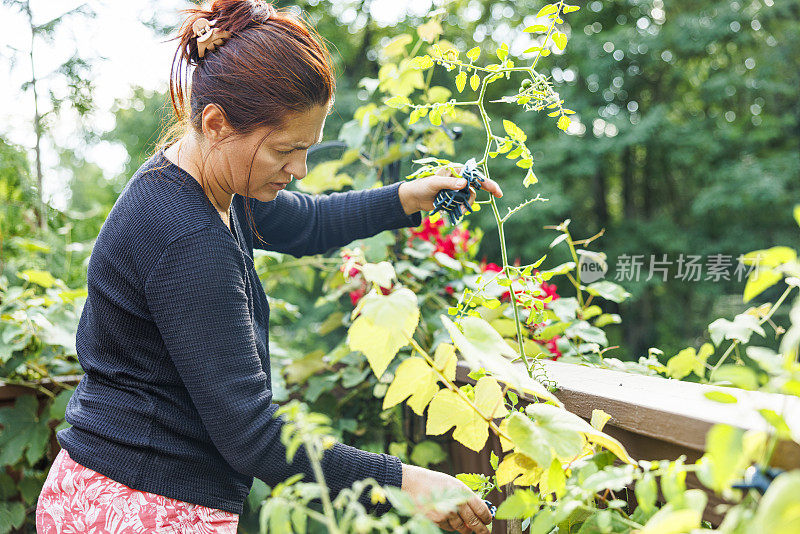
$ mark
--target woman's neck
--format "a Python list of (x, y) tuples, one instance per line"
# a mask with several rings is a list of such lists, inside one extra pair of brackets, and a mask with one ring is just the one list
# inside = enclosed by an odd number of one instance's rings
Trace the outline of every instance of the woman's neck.
[(206, 179), (201, 171), (202, 153), (201, 147), (195, 137), (190, 135), (183, 137), (168, 147), (164, 149), (164, 155), (168, 160), (188, 173), (207, 191), (206, 195), (225, 223), (229, 226), (229, 210), (232, 198), (232, 194), (225, 191), (214, 177), (214, 172), (205, 174), (210, 177)]

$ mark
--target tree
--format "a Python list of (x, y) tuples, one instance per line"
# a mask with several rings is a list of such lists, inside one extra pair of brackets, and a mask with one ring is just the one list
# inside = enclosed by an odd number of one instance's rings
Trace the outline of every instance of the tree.
[[(74, 53), (54, 70), (41, 76), (37, 69), (37, 49), (36, 44), (39, 40), (52, 46), (57, 28), (68, 19), (78, 17), (93, 18), (96, 13), (86, 4), (82, 4), (42, 23), (36, 21), (31, 0), (3, 0), (3, 4), (17, 9), (26, 16), (30, 32), (30, 46), (23, 51), (7, 45), (13, 52), (12, 63), (19, 57), (23, 57), (30, 63), (30, 79), (24, 82), (20, 88), (21, 92), (32, 91), (34, 107), (33, 127), (35, 134), (35, 173), (39, 200), (36, 213), (38, 226), (43, 230), (46, 225), (46, 217), (42, 186), (41, 144), (53, 117), (58, 115), (64, 105), (68, 104), (82, 117), (93, 108), (92, 94), (93, 84), (90, 76), (91, 62)], [(67, 86), (67, 94), (63, 96), (56, 93), (52, 83), (56, 79)], [(49, 95), (50, 109), (42, 111), (39, 94), (46, 91)]]

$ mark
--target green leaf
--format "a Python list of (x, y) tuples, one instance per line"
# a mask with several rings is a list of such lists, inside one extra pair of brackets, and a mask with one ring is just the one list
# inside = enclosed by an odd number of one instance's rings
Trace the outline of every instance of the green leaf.
[(0, 502), (0, 532), (4, 533), (21, 528), (25, 520), (25, 506), (22, 502), (17, 501), (13, 502)]
[(523, 184), (526, 188), (537, 183), (538, 179), (532, 170), (529, 168), (523, 181)]
[(792, 248), (784, 246), (777, 246), (767, 249), (757, 250), (746, 254), (742, 257), (741, 262), (746, 265), (753, 265), (763, 267), (776, 267), (783, 264), (791, 262), (797, 259), (797, 252)]
[(549, 29), (546, 25), (536, 24), (531, 26), (526, 27), (523, 31), (527, 33), (546, 33)]
[(351, 350), (363, 352), (376, 376), (380, 378), (388, 365), (393, 360), (400, 348), (408, 344), (419, 321), (419, 311), (416, 295), (408, 288), (400, 288), (385, 296), (378, 293), (374, 290), (361, 300), (353, 315), (359, 314), (348, 331), (348, 344)]
[(783, 275), (769, 269), (756, 268), (749, 274), (743, 293), (743, 302), (747, 303), (752, 299), (781, 280)]
[(565, 33), (555, 31), (551, 37), (556, 45), (560, 50), (564, 50), (566, 46), (567, 42), (567, 37)]
[(35, 505), (43, 487), (45, 479), (45, 473), (38, 473), (33, 475), (27, 474), (20, 480), (18, 486), (22, 497), (26, 504), (31, 505)]
[(503, 62), (506, 58), (508, 54), (508, 47), (507, 43), (502, 43), (500, 47), (496, 50), (496, 54), (498, 58)]
[(640, 534), (683, 534), (691, 531), (700, 526), (702, 515), (694, 510), (685, 509), (677, 510), (668, 505), (660, 510), (645, 524), (644, 528), (639, 531)]
[(764, 337), (765, 333), (763, 329), (759, 324), (758, 319), (754, 316), (746, 312), (735, 316), (734, 321), (730, 321), (726, 319), (722, 318), (716, 320), (709, 325), (709, 332), (713, 343), (718, 347), (724, 339), (733, 340), (737, 340), (743, 343), (748, 343), (752, 333), (755, 332)]
[(649, 513), (655, 509), (655, 505), (658, 492), (655, 478), (650, 472), (645, 472), (641, 480), (639, 480), (636, 484), (634, 492), (639, 506), (643, 508), (646, 513)]
[(430, 440), (426, 440), (415, 445), (411, 454), (411, 461), (416, 465), (428, 468), (427, 467), (432, 464), (438, 464), (446, 460), (447, 456), (440, 444)]
[(362, 273), (367, 282), (374, 283), (383, 288), (388, 289), (392, 287), (393, 282), (396, 278), (396, 274), (394, 268), (390, 262), (386, 261), (383, 261), (376, 264), (374, 263), (368, 263), (363, 266)]
[(513, 122), (507, 119), (503, 119), (503, 125), (506, 132), (511, 138), (521, 143), (525, 143), (527, 136), (521, 128)]
[(536, 18), (540, 18), (557, 12), (559, 8), (554, 4), (548, 4), (541, 8), (537, 14), (536, 13)]
[(775, 429), (777, 438), (783, 440), (791, 440), (793, 439), (791, 430), (784, 417), (773, 410), (764, 408), (758, 410), (759, 414)]
[(704, 396), (708, 399), (716, 402), (733, 404), (731, 403), (737, 403), (738, 399), (734, 396), (728, 393), (718, 390), (704, 392)]
[(794, 207), (793, 214), (794, 218), (798, 225), (800, 225), (800, 204), (799, 204)]
[(566, 477), (560, 460), (554, 458), (546, 472), (544, 474), (539, 486), (540, 492), (544, 494), (553, 493), (560, 499), (563, 495), (566, 489)]
[(46, 420), (40, 421), (37, 415), (38, 404), (36, 398), (31, 395), (24, 395), (17, 398), (13, 407), (0, 408), (0, 424), (4, 427), (0, 434), (0, 465), (15, 465), (24, 456), (30, 466), (34, 465), (45, 453), (45, 448), (50, 437), (50, 431)]
[(424, 359), (417, 357), (411, 357), (402, 361), (395, 373), (395, 377), (385, 394), (382, 409), (387, 409), (410, 397), (407, 404), (419, 415), (423, 414), (425, 408), (440, 389), (437, 382), (438, 375), (428, 364)]
[(710, 343), (705, 343), (698, 354), (693, 347), (688, 347), (682, 350), (675, 356), (670, 359), (667, 364), (667, 375), (673, 378), (681, 379), (688, 375), (693, 371), (698, 376), (702, 378), (705, 374), (705, 364), (709, 355), (713, 353), (713, 347)]
[(33, 269), (26, 269), (17, 273), (18, 277), (31, 283), (33, 283), (45, 288), (49, 288), (53, 286), (56, 280), (50, 272)]
[(560, 401), (541, 384), (532, 378), (522, 375), (518, 368), (514, 367), (507, 358), (517, 358), (517, 354), (494, 328), (482, 318), (469, 316), (462, 319), (461, 324), (463, 332), (447, 316), (441, 315), (441, 319), (455, 345), (473, 369), (483, 368), (518, 390), (532, 394), (542, 399), (549, 400), (560, 405)]
[(599, 316), (594, 322), (594, 326), (601, 328), (609, 324), (617, 324), (621, 323), (621, 317), (617, 314), (612, 314), (604, 313)]
[(266, 500), (270, 492), (270, 487), (260, 479), (254, 478), (252, 486), (247, 498), (250, 508), (257, 511), (261, 506), (264, 500)]
[(755, 372), (751, 369), (742, 365), (726, 364), (718, 368), (714, 375), (714, 382), (728, 382), (735, 386), (743, 389), (754, 390), (758, 389), (758, 381)]
[(432, 42), (444, 31), (439, 21), (434, 18), (424, 24), (418, 27), (417, 32), (420, 38), (424, 41), (428, 42)]
[(409, 98), (405, 96), (395, 96), (390, 98), (385, 101), (385, 105), (397, 109), (401, 109), (411, 104), (411, 102)]
[(442, 118), (441, 120), (442, 112), (442, 107), (435, 107), (430, 110), (428, 117), (432, 125), (438, 126), (442, 124)]
[(576, 428), (570, 413), (563, 409), (542, 403), (538, 403), (526, 406), (526, 413), (534, 418), (533, 420), (519, 413), (512, 414), (508, 421), (508, 432), (517, 452), (524, 454), (536, 462), (541, 468), (549, 468), (554, 455), (560, 458), (570, 458), (576, 456), (581, 450), (585, 442), (584, 437)]
[(342, 189), (347, 186), (352, 185), (353, 180), (347, 173), (337, 173), (342, 166), (342, 162), (337, 160), (335, 161), (325, 161), (315, 166), (306, 176), (303, 180), (298, 182), (298, 188), (305, 192), (313, 194), (320, 194), (329, 191), (337, 191)]
[(559, 118), (559, 119), (557, 123), (557, 127), (563, 131), (567, 130), (571, 122), (571, 120), (568, 116), (564, 115)]
[(474, 387), (475, 396), (472, 403), (478, 411), (468, 404), (459, 394), (447, 389), (441, 389), (434, 397), (428, 409), (428, 418), (426, 424), (426, 433), (432, 435), (439, 435), (447, 431), (454, 426), (453, 438), (474, 451), (481, 452), (488, 438), (488, 425), (486, 418), (492, 419), (504, 417), (508, 412), (502, 401), (503, 395), (499, 385), (495, 379), (487, 376), (480, 379)]
[(710, 429), (706, 437), (706, 452), (700, 462), (701, 468), (697, 473), (702, 483), (720, 493), (724, 490), (729, 489), (732, 482), (740, 476), (740, 472), (748, 465), (748, 459), (743, 452), (743, 444), (744, 430), (728, 425), (718, 423)]
[(469, 59), (474, 62), (475, 61), (479, 58), (480, 54), (480, 49), (477, 45), (476, 47), (471, 48), (466, 54)]
[(456, 76), (456, 86), (459, 92), (462, 92), (466, 86), (467, 76), (466, 72), (462, 71)]
[(405, 47), (413, 41), (412, 35), (402, 34), (389, 41), (387, 45), (383, 47), (383, 53), (390, 58), (405, 53)]
[(409, 63), (409, 67), (415, 70), (425, 70), (430, 68), (434, 66), (433, 59), (427, 55), (414, 57)]
[(800, 493), (800, 471), (796, 470), (780, 474), (773, 481), (759, 503), (752, 527), (752, 532), (768, 532), (781, 533), (800, 532), (800, 501), (798, 497)]
[(635, 466), (627, 464), (620, 466), (606, 466), (601, 470), (588, 476), (581, 485), (582, 489), (592, 492), (598, 492), (602, 490), (609, 489), (613, 491), (620, 491), (634, 481)]
[(498, 519), (503, 519), (524, 518), (533, 516), (539, 509), (540, 503), (537, 493), (531, 490), (525, 489), (515, 489), (513, 493), (504, 500), (497, 509), (495, 517)]
[(623, 287), (613, 282), (604, 280), (587, 285), (586, 289), (588, 293), (595, 296), (599, 296), (605, 299), (618, 303), (622, 302), (632, 295), (623, 288)]
[(480, 78), (477, 73), (474, 73), (470, 78), (470, 85), (473, 90), (473, 91), (477, 91), (479, 87), (480, 83)]
[(487, 483), (490, 483), (489, 477), (485, 475), (481, 474), (467, 473), (456, 474), (456, 478), (464, 483), (468, 487), (473, 491), (478, 491), (482, 489)]
[(65, 390), (60, 392), (52, 402), (49, 409), (49, 418), (59, 420), (64, 419), (65, 415), (66, 407), (72, 395), (73, 391), (71, 390)]

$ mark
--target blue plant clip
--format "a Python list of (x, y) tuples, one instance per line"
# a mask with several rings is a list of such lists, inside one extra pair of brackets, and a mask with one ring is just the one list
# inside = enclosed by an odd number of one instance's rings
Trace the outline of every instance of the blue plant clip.
[(491, 501), (485, 499), (482, 501), (484, 501), (489, 509), (491, 514), (492, 518), (494, 518), (496, 513), (497, 508), (496, 507)]
[(460, 190), (443, 189), (438, 192), (434, 200), (434, 209), (432, 213), (439, 211), (446, 215), (448, 222), (452, 225), (456, 225), (460, 221), (464, 214), (464, 207), (468, 212), (472, 213), (473, 209), (467, 204), (470, 196), (470, 187), (474, 188), (476, 191), (482, 189), (481, 183), (486, 179), (478, 168), (475, 158), (471, 158), (465, 163), (461, 173), (461, 177), (467, 179), (467, 184)]
[(777, 468), (765, 468), (754, 465), (747, 468), (745, 472), (745, 480), (732, 484), (733, 488), (745, 490), (754, 489), (763, 495), (767, 490), (772, 481), (784, 471)]

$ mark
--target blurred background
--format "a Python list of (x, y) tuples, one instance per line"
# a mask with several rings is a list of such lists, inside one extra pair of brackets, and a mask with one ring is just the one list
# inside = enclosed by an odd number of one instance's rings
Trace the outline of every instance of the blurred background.
[[(567, 133), (556, 129), (544, 114), (525, 112), (518, 106), (496, 103), (487, 106), (491, 117), (507, 117), (526, 129), (539, 183), (526, 191), (512, 162), (494, 160), (492, 176), (504, 187), (503, 211), (534, 192), (550, 199), (518, 215), (506, 229), (510, 258), (539, 259), (556, 234), (542, 227), (570, 219), (573, 239), (586, 238), (605, 230), (594, 246), (608, 255), (611, 281), (622, 257), (642, 256), (641, 276), (617, 279), (633, 296), (615, 309), (624, 320), (609, 330), (614, 357), (634, 360), (656, 346), (668, 353), (698, 342), (711, 319), (741, 313), (744, 279), (733, 274), (738, 255), (779, 244), (797, 245), (797, 231), (790, 210), (800, 197), (800, 1), (716, 1), (609, 0), (587, 2), (568, 17), (569, 47), (538, 62), (539, 72), (551, 78), (569, 108), (576, 111)], [(173, 0), (131, 3), (2, 0), (0, 143), (0, 272), (13, 280), (20, 269), (35, 268), (53, 273), (71, 288), (85, 287), (86, 260), (103, 221), (126, 182), (149, 155), (171, 111), (166, 88), (176, 43), (170, 39), (186, 3)], [(415, 33), (433, 10), (443, 9), (442, 36), (464, 51), (476, 45), (493, 50), (492, 43), (508, 42), (511, 54), (526, 58), (531, 36), (522, 32), (543, 3), (534, 1), (320, 0), (276, 4), (301, 9), (330, 45), (337, 63), (338, 83), (335, 111), (326, 123), (325, 140), (345, 138), (355, 111), (370, 102), (381, 103), (376, 91), (381, 51), (393, 36)], [(439, 148), (442, 156), (462, 162), (484, 149), (483, 130), (465, 125), (462, 137)], [(494, 220), (486, 209), (469, 217), (486, 231), (477, 257), (500, 264)], [(703, 267), (700, 280), (680, 279), (678, 259), (696, 255)], [(725, 277), (707, 275), (714, 254), (733, 263)], [(498, 93), (515, 94), (519, 79), (497, 81)], [(652, 258), (669, 262), (666, 273), (648, 274)], [(452, 88), (451, 75), (436, 67), (433, 81)], [(416, 153), (401, 160), (401, 177), (411, 173)], [(555, 249), (547, 261), (551, 267), (569, 258)], [(761, 296), (772, 301), (781, 288), (773, 288)], [(780, 310), (772, 320), (783, 322)]]

